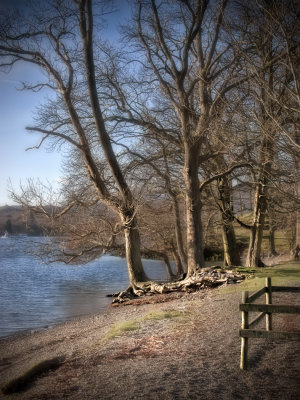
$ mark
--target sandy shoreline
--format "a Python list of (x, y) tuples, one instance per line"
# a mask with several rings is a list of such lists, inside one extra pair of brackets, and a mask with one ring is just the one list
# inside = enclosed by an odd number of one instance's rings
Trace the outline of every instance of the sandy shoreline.
[[(249, 361), (250, 367), (249, 371), (240, 371), (239, 366), (240, 342), (238, 331), (240, 324), (240, 314), (238, 310), (241, 294), (227, 295), (215, 292), (203, 291), (162, 303), (111, 307), (103, 313), (74, 319), (47, 329), (32, 333), (14, 335), (0, 340), (0, 387), (10, 380), (42, 361), (56, 357), (64, 357), (64, 362), (55, 370), (46, 372), (33, 382), (25, 391), (7, 396), (1, 392), (0, 398), (12, 399), (171, 399), (298, 399), (300, 388), (299, 380), (300, 364), (299, 356), (300, 342), (252, 340), (250, 344)], [(296, 322), (289, 316), (279, 316), (276, 324), (278, 328), (286, 327), (290, 330), (296, 329)], [(290, 297), (285, 297), (284, 302), (294, 300)]]

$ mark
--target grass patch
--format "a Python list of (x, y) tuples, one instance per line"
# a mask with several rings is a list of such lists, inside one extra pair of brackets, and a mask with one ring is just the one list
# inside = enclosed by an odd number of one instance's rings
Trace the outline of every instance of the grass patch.
[(273, 267), (267, 267), (259, 270), (255, 275), (260, 278), (265, 277), (271, 277), (274, 284), (280, 285), (284, 285), (290, 282), (300, 282), (300, 261), (296, 262), (291, 262), (277, 265)]
[(151, 312), (147, 314), (138, 319), (116, 323), (112, 326), (103, 338), (101, 342), (105, 342), (114, 338), (115, 337), (123, 335), (127, 332), (134, 331), (139, 329), (142, 322), (153, 320), (160, 320), (178, 318), (185, 316), (183, 312), (175, 311), (162, 311), (160, 312)]
[(241, 267), (237, 267), (235, 268), (231, 268), (237, 272), (245, 273), (246, 274), (248, 273), (253, 274), (257, 273), (258, 269), (256, 268)]
[[(272, 285), (282, 286), (286, 286), (292, 283), (300, 283), (300, 262), (298, 261), (296, 262), (291, 262), (283, 264), (279, 264), (275, 266), (271, 267), (260, 268), (256, 268), (252, 279), (247, 279), (241, 283), (236, 285), (232, 285), (218, 289), (217, 291), (220, 293), (236, 293), (246, 291), (255, 291), (261, 288), (265, 285), (265, 277), (272, 277)], [(239, 268), (243, 272), (247, 273), (247, 269)]]
[(147, 314), (143, 317), (142, 318), (143, 321), (154, 320), (162, 320), (167, 319), (180, 318), (184, 317), (184, 313), (183, 312), (175, 311), (163, 311), (159, 312), (151, 312)]
[(112, 326), (103, 338), (103, 341), (107, 341), (117, 336), (119, 336), (127, 332), (138, 330), (140, 328), (140, 324), (137, 320), (133, 320), (131, 321), (127, 321), (116, 323)]

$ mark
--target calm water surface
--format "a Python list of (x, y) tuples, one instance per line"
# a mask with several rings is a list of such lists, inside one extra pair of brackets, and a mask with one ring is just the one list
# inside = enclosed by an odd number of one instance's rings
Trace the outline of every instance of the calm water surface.
[[(72, 317), (100, 312), (105, 310), (107, 306), (111, 301), (106, 295), (123, 290), (128, 286), (128, 276), (125, 260), (118, 257), (106, 256), (84, 265), (71, 266), (60, 263), (54, 263), (50, 265), (46, 265), (27, 251), (34, 241), (38, 242), (42, 239), (23, 236), (13, 236), (15, 237), (0, 238), (0, 337), (12, 334), (24, 330), (40, 328), (71, 319)], [(162, 262), (154, 260), (143, 260), (144, 268), (150, 278), (163, 280), (167, 278), (165, 268)]]

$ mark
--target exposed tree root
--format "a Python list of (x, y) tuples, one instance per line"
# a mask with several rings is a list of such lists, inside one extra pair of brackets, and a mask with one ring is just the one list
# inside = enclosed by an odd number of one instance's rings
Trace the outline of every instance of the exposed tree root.
[(206, 268), (201, 270), (195, 274), (175, 282), (154, 282), (156, 281), (141, 282), (130, 286), (125, 290), (113, 296), (114, 298), (113, 303), (121, 303), (142, 296), (150, 296), (156, 294), (161, 294), (175, 292), (192, 292), (204, 289), (217, 287), (224, 284), (238, 283), (245, 279), (245, 275), (241, 273), (230, 270), (220, 270), (213, 268)]

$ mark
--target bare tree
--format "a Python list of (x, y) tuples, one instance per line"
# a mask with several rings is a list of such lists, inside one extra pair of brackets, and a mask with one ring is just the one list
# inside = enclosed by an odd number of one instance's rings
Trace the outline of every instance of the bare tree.
[[(255, 188), (253, 219), (250, 229), (250, 241), (246, 265), (251, 266), (261, 265), (260, 256), (263, 233), (268, 204), (271, 204), (270, 191), (272, 187), (277, 186), (276, 181), (280, 182), (280, 175), (285, 174), (284, 170), (279, 172), (274, 163), (276, 156), (276, 152), (282, 152), (282, 143), (294, 140), (289, 132), (290, 121), (294, 119), (295, 114), (294, 99), (290, 102), (287, 98), (289, 93), (297, 94), (297, 86), (294, 68), (287, 67), (286, 60), (295, 49), (295, 31), (297, 23), (295, 16), (294, 1), (283, 3), (276, 0), (269, 2), (263, 0), (250, 2), (239, 9), (243, 31), (247, 42), (254, 44), (244, 51), (244, 61), (243, 66), (246, 70), (251, 83), (250, 96), (248, 101), (253, 110), (249, 115), (249, 131), (252, 131), (255, 147), (252, 151), (252, 161), (256, 166), (255, 170), (252, 175)], [(288, 43), (283, 39), (280, 21), (288, 21), (290, 39)]]
[[(91, 0), (71, 1), (54, 1), (37, 9), (28, 17), (24, 16), (21, 20), (4, 17), (1, 21), (0, 54), (2, 68), (13, 66), (17, 62), (26, 62), (38, 66), (44, 73), (46, 81), (35, 84), (25, 84), (25, 89), (39, 90), (45, 87), (52, 89), (57, 97), (57, 101), (51, 101), (48, 110), (44, 109), (43, 117), (46, 117), (46, 125), (41, 122), (28, 130), (41, 133), (42, 137), (39, 147), (45, 140), (56, 140), (57, 145), (67, 145), (73, 147), (80, 156), (89, 178), (93, 185), (98, 199), (107, 205), (118, 214), (122, 222), (122, 228), (125, 238), (126, 256), (130, 282), (134, 287), (137, 282), (147, 281), (141, 262), (139, 230), (138, 232), (134, 197), (126, 180), (111, 142), (107, 125), (104, 119), (97, 86), (95, 70), (95, 55), (93, 13)], [(104, 166), (98, 163), (97, 158), (99, 154), (103, 154), (105, 161), (105, 166), (109, 171), (108, 183), (104, 171)], [(87, 96), (82, 100), (82, 90)], [(80, 107), (84, 103), (83, 111)]]
[[(37, 90), (47, 88), (55, 94), (45, 105), (39, 108), (35, 122), (28, 130), (42, 134), (39, 146), (47, 142), (53, 147), (64, 146), (70, 157), (66, 169), (63, 202), (50, 212), (37, 195), (25, 190), (19, 199), (54, 221), (60, 219), (62, 224), (53, 227), (63, 231), (68, 239), (63, 249), (63, 257), (72, 260), (76, 257), (94, 258), (100, 252), (125, 247), (131, 287), (137, 292), (143, 292), (148, 284), (138, 284), (147, 280), (141, 261), (141, 252), (155, 254), (169, 264), (169, 257), (174, 256), (179, 269), (187, 270), (188, 279), (204, 266), (202, 221), (205, 195), (209, 188), (220, 211), (225, 258), (228, 265), (240, 263), (233, 224), (234, 219), (251, 231), (247, 265), (254, 266), (259, 263), (266, 212), (271, 214), (272, 194), (276, 188), (282, 192), (286, 187), (300, 189), (295, 170), (299, 171), (299, 112), (296, 105), (299, 100), (296, 65), (295, 32), (282, 21), (282, 14), (291, 22), (290, 9), (278, 13), (277, 2), (253, 1), (241, 8), (235, 2), (227, 0), (199, 0), (173, 1), (137, 0), (132, 25), (124, 29), (124, 37), (132, 47), (125, 55), (96, 39), (91, 0), (52, 0), (44, 9), (36, 10), (21, 20), (5, 18), (1, 21), (0, 52), (2, 68), (10, 68), (17, 62), (27, 62), (37, 66), (44, 72), (45, 82), (24, 83), (24, 89)], [(252, 224), (246, 225), (233, 213), (232, 186), (240, 180), (246, 181), (250, 191), (256, 192)], [(236, 19), (237, 15), (243, 16), (244, 26)], [(140, 231), (144, 240), (141, 247)], [(113, 213), (119, 217), (118, 223)]]
[[(147, 190), (143, 192), (144, 202), (150, 206), (151, 202), (156, 203), (158, 198), (162, 198), (166, 201), (169, 200), (171, 204), (170, 211), (168, 218), (173, 226), (173, 234), (169, 235), (168, 247), (172, 249), (173, 255), (177, 261), (178, 270), (182, 273), (187, 270), (187, 264), (185, 246), (183, 235), (181, 202), (182, 196), (183, 181), (181, 176), (182, 158), (177, 146), (154, 132), (150, 130), (146, 130), (142, 143), (138, 142), (137, 149), (131, 149), (127, 146), (123, 145), (129, 156), (134, 157), (131, 162), (134, 166), (134, 171), (138, 166), (139, 174), (136, 180), (136, 186), (141, 182), (141, 174), (147, 175)], [(158, 225), (157, 230), (163, 232), (163, 220), (157, 220)]]
[(237, 55), (233, 53), (230, 45), (225, 39), (221, 41), (221, 36), (227, 37), (223, 24), (227, 1), (209, 2), (211, 1), (183, 2), (178, 1), (171, 3), (165, 0), (158, 5), (154, 0), (145, 2), (139, 1), (137, 5), (135, 21), (136, 25), (127, 31), (127, 35), (132, 41), (135, 51), (142, 55), (140, 61), (144, 66), (143, 71), (148, 80), (173, 108), (179, 122), (179, 145), (184, 156), (183, 169), (185, 188), (188, 276), (193, 275), (197, 269), (204, 266), (202, 229), (201, 222), (201, 209), (199, 169), (203, 162), (215, 157), (219, 150), (213, 151), (207, 143), (212, 132), (210, 125), (214, 118), (218, 118), (218, 111), (227, 93), (241, 82), (242, 76), (235, 73)]

